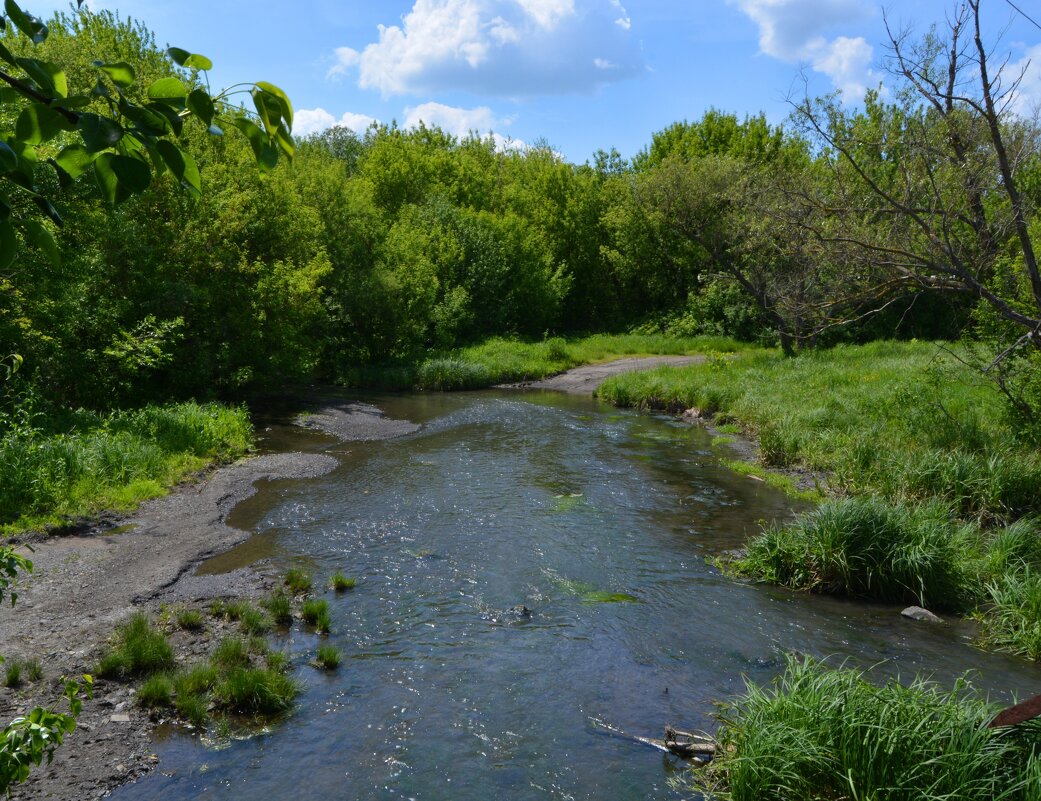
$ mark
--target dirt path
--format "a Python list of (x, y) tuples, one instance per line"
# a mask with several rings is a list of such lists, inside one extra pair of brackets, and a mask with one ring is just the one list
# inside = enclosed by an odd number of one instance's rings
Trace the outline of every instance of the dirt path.
[[(255, 493), (254, 484), (261, 480), (313, 478), (333, 470), (339, 461), (323, 453), (281, 453), (246, 459), (215, 471), (200, 482), (182, 486), (169, 495), (146, 503), (114, 529), (102, 527), (71, 536), (56, 536), (32, 544), (33, 573), (19, 579), (17, 607), (0, 610), (0, 652), (8, 659), (39, 660), (45, 679), (16, 690), (0, 686), (0, 721), (6, 722), (38, 704), (51, 704), (60, 694), (60, 677), (92, 673), (114, 627), (140, 608), (156, 613), (162, 604), (200, 604), (216, 598), (259, 596), (271, 582), (249, 568), (216, 576), (195, 576), (194, 570), (202, 561), (247, 539), (251, 533), (233, 528), (224, 523), (232, 508)], [(149, 746), (155, 723), (134, 702), (132, 689), (124, 684), (97, 679), (94, 698), (85, 702), (78, 728), (57, 751), (52, 765), (35, 769), (27, 783), (14, 787), (13, 799), (63, 799), (79, 801), (104, 797), (110, 790), (149, 771), (157, 761)], [(341, 441), (391, 438), (415, 430), (414, 424), (384, 418), (377, 408), (359, 404), (334, 404), (299, 422), (326, 431)], [(209, 620), (204, 636), (171, 635), (175, 650), (187, 660), (202, 659), (223, 632), (221, 624)]]
[(704, 362), (705, 356), (656, 356), (629, 358), (598, 364), (582, 366), (543, 380), (518, 384), (506, 385), (510, 388), (526, 388), (556, 390), (571, 394), (592, 395), (606, 379), (617, 374), (650, 369), (661, 366), (680, 366)]

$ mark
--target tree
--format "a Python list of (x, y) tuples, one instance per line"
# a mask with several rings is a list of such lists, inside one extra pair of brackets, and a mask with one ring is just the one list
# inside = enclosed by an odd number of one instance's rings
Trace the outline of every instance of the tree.
[(980, 19), (981, 0), (969, 0), (954, 11), (942, 36), (935, 29), (920, 38), (890, 29), (888, 71), (895, 80), (891, 102), (871, 93), (863, 113), (848, 112), (833, 98), (798, 103), (795, 116), (823, 150), (839, 191), (818, 207), (831, 230), (813, 224), (807, 228), (832, 246), (860, 254), (861, 270), (874, 273), (879, 285), (967, 294), (983, 305), (984, 313), (1001, 322), (1008, 338), (984, 366), (1026, 416), (1038, 417), (1037, 399), (1016, 397), (1009, 370), (1024, 358), (1036, 368), (1041, 350), (1041, 280), (1030, 218), (1033, 211), (1020, 185), (1041, 151), (1041, 133), (1036, 122), (1016, 115), (1014, 101), (1024, 75), (1009, 75), (1008, 59), (997, 58), (985, 39)]
[[(46, 42), (50, 31), (44, 22), (21, 9), (14, 0), (5, 0), (5, 14), (0, 15), (0, 27), (8, 31), (0, 48), (0, 81), (7, 86), (0, 93), (0, 270), (11, 266), (24, 242), (39, 248), (54, 262), (59, 258), (59, 249), (45, 220), (60, 228), (64, 220), (55, 204), (54, 178), (63, 189), (87, 174), (92, 174), (100, 191), (112, 206), (148, 189), (154, 176), (169, 172), (191, 194), (201, 193), (199, 169), (189, 152), (178, 143), (187, 121), (198, 123), (213, 135), (222, 137), (224, 127), (234, 127), (246, 137), (261, 169), (273, 169), (281, 155), (291, 158), (294, 150), (291, 133), (293, 110), (286, 93), (270, 83), (239, 84), (214, 95), (199, 81), (213, 65), (207, 57), (172, 47), (166, 53), (183, 70), (181, 75), (161, 78), (144, 87), (138, 86), (135, 68), (126, 61), (94, 60), (89, 67), (94, 82), (88, 87), (75, 86), (65, 65), (34, 57), (34, 48)], [(249, 92), (256, 112), (255, 116), (231, 105), (230, 98)], [(54, 171), (45, 175), (44, 164)]]

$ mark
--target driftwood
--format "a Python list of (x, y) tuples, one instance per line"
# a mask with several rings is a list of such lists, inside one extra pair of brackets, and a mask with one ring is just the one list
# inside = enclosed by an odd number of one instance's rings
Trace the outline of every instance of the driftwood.
[(1037, 717), (1041, 714), (1041, 694), (1004, 710), (997, 715), (987, 726), (990, 728), (1013, 726)]
[(717, 748), (713, 738), (705, 734), (679, 731), (670, 726), (666, 726), (664, 735), (662, 739), (645, 737), (628, 733), (597, 718), (590, 718), (594, 724), (617, 736), (652, 747), (660, 751), (689, 759), (708, 760), (716, 753)]

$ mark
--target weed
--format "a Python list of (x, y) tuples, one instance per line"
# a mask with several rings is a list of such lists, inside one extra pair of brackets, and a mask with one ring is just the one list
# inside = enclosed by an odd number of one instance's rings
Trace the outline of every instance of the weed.
[(310, 591), (313, 583), (310, 574), (298, 568), (292, 568), (286, 572), (283, 581), (286, 586), (292, 594), (297, 595), (304, 594)]
[(174, 685), (170, 676), (166, 674), (155, 674), (146, 679), (138, 689), (136, 697), (137, 703), (146, 708), (170, 707), (173, 699)]
[(5, 664), (4, 686), (11, 688), (19, 688), (22, 684), (22, 663), (17, 660), (10, 660)]
[(337, 592), (342, 592), (348, 590), (354, 589), (356, 585), (356, 579), (347, 577), (338, 571), (331, 578), (331, 587)]
[(317, 633), (327, 634), (331, 626), (331, 619), (328, 602), (324, 599), (309, 599), (302, 604), (301, 611), (301, 616), (304, 622), (315, 627)]
[(341, 653), (338, 648), (330, 644), (318, 645), (315, 664), (325, 670), (333, 670), (338, 667), (342, 659)]
[(171, 647), (163, 634), (155, 630), (146, 614), (139, 612), (132, 616), (127, 623), (117, 628), (115, 645), (102, 657), (97, 673), (103, 677), (123, 679), (134, 676), (143, 676), (173, 668), (174, 657)]
[(201, 612), (197, 610), (189, 608), (181, 608), (176, 611), (175, 619), (178, 627), (187, 631), (200, 631), (203, 627), (203, 616)]

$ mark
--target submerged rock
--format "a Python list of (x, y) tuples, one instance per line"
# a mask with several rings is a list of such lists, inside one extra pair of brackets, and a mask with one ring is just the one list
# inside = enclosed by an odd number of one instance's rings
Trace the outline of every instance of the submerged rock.
[(902, 610), (901, 614), (906, 618), (921, 622), (938, 623), (944, 622), (941, 618), (928, 610), (917, 606), (912, 606)]

